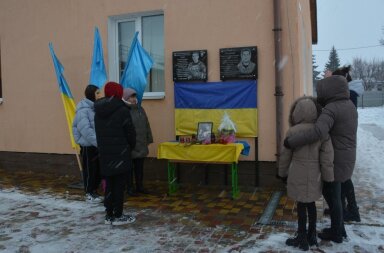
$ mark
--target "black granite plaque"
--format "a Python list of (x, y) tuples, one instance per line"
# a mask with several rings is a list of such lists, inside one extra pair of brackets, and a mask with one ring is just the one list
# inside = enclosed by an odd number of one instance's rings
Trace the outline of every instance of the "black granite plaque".
[(208, 73), (207, 66), (207, 50), (196, 50), (192, 51), (183, 51), (173, 52), (173, 79), (175, 82), (180, 81), (206, 81)]
[(246, 47), (230, 48), (226, 48), (220, 49), (220, 80), (247, 79), (257, 79), (257, 47), (255, 46), (253, 47)]

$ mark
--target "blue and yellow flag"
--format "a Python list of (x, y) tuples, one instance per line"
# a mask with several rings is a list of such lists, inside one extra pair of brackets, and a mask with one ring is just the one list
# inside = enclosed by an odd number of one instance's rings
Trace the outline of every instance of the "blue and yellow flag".
[(255, 137), (258, 135), (257, 122), (257, 80), (245, 80), (243, 81), (210, 82), (204, 83), (175, 83), (174, 89), (175, 103), (175, 123), (176, 135), (185, 135), (196, 134), (197, 130), (198, 122), (213, 122), (213, 132), (216, 133), (225, 111), (234, 123), (237, 130), (236, 136), (241, 137)]
[(148, 53), (144, 49), (140, 44), (138, 40), (138, 32), (136, 32), (133, 39), (128, 56), (125, 67), (124, 71), (121, 77), (121, 85), (125, 88), (132, 88), (136, 91), (137, 95), (138, 103), (141, 104), (143, 96), (147, 83), (147, 76), (153, 64), (153, 61)]
[(93, 57), (91, 67), (89, 84), (92, 84), (100, 88), (104, 85), (107, 79), (107, 76), (104, 62), (103, 51), (102, 42), (100, 37), (98, 28), (96, 27), (95, 26), (94, 40)]
[(65, 79), (63, 74), (64, 68), (56, 56), (53, 49), (52, 43), (49, 43), (49, 47), (53, 62), (60, 91), (61, 91), (61, 95), (65, 111), (71, 142), (72, 148), (76, 148), (79, 146), (75, 143), (72, 131), (72, 124), (75, 116), (75, 112), (76, 108), (74, 100), (68, 85)]

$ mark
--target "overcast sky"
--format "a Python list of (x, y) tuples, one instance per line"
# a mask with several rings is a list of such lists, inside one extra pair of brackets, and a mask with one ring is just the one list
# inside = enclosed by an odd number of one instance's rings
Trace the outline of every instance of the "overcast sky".
[[(313, 45), (313, 52), (315, 56), (316, 64), (318, 66), (317, 70), (322, 72), (329, 56), (329, 51), (334, 44), (339, 56), (341, 65), (351, 64), (354, 57), (360, 57), (366, 60), (370, 60), (374, 58), (384, 61), (384, 46), (378, 46), (380, 38), (384, 38), (384, 34), (383, 30), (384, 24), (384, 0), (317, 0), (318, 43), (317, 45)], [(348, 49), (350, 48), (360, 48), (358, 49)]]

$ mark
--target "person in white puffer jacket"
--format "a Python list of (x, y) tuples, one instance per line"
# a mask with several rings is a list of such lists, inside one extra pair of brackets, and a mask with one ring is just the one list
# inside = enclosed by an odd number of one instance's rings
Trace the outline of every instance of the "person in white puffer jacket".
[(76, 113), (72, 127), (75, 141), (81, 148), (80, 154), (82, 158), (83, 176), (84, 188), (87, 202), (95, 202), (97, 203), (103, 201), (97, 191), (101, 181), (96, 137), (94, 119), (95, 112), (94, 111), (94, 100), (101, 98), (100, 92), (98, 87), (94, 85), (88, 85), (85, 90), (85, 97), (78, 104), (76, 108)]

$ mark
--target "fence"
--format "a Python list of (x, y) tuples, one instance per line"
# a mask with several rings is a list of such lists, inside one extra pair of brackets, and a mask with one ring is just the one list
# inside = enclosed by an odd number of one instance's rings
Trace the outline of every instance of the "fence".
[(383, 106), (384, 104), (384, 92), (382, 91), (365, 91), (362, 95), (358, 97), (358, 107), (363, 107), (361, 108), (368, 107), (372, 107)]

